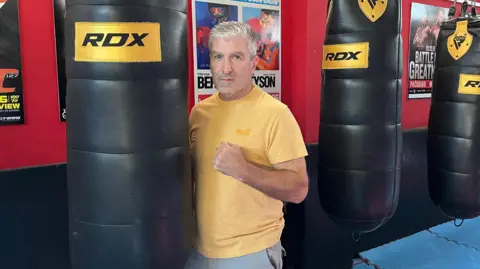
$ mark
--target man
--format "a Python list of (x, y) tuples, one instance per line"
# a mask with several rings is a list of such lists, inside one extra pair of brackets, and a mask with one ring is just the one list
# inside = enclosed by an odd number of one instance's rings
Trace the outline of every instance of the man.
[(237, 22), (225, 22), (213, 27), (209, 38), (210, 62), (213, 79), (217, 92), (194, 107), (190, 116), (190, 139), (195, 171), (195, 210), (197, 229), (197, 236), (194, 249), (186, 265), (186, 269), (282, 269), (283, 248), (280, 243), (281, 234), (284, 227), (283, 202), (300, 203), (305, 199), (308, 189), (308, 180), (304, 158), (307, 153), (300, 129), (288, 107), (264, 92), (252, 83), (252, 77), (258, 60), (255, 35), (248, 24)]
[(421, 19), (421, 23), (418, 27), (415, 34), (413, 41), (413, 43), (416, 47), (416, 49), (426, 49), (427, 46), (431, 45), (432, 41), (431, 31), (431, 27), (430, 27), (427, 15), (426, 15)]
[(280, 43), (278, 39), (279, 31), (278, 25), (279, 23), (279, 12), (274, 10), (261, 9), (260, 17), (255, 17), (248, 20), (247, 22), (258, 37), (258, 44), (257, 53), (258, 57), (257, 70), (279, 70), (279, 49)]
[(442, 23), (447, 17), (444, 9), (439, 9), (437, 12), (436, 20), (435, 24), (431, 27), (431, 32), (433, 35), (434, 36), (433, 45), (436, 45), (440, 28)]

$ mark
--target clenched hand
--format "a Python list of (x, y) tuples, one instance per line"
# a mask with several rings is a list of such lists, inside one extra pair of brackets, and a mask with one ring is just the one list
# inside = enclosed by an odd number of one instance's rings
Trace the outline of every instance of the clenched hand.
[(241, 149), (238, 145), (222, 142), (217, 149), (213, 162), (214, 169), (228, 176), (230, 176), (239, 180), (247, 167), (247, 162), (243, 154)]

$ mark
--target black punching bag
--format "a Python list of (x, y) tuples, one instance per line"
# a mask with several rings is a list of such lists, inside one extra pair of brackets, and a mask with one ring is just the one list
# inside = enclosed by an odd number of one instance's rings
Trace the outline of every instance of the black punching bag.
[(192, 244), (192, 210), (188, 144), (188, 116), (187, 81), (188, 77), (186, 0), (66, 0), (67, 14), (65, 29), (68, 121), (67, 128), (68, 183), (70, 206), (70, 241), (72, 269), (183, 269)]
[(444, 22), (441, 26), (437, 42), (436, 63), (428, 128), (428, 180), (430, 197), (436, 206), (447, 216), (457, 219), (468, 219), (480, 216), (480, 63), (480, 20), (476, 18), (469, 18), (463, 17)]
[[(18, 0), (9, 0), (0, 4), (0, 60), (4, 66), (0, 67), (3, 69), (7, 66), (19, 66), (21, 59), (20, 45), (19, 30), (19, 21)], [(17, 85), (18, 85), (18, 82), (13, 82)]]
[(322, 63), (323, 76), (319, 136), (318, 191), (321, 204), (326, 213), (341, 227), (354, 233), (365, 233), (373, 231), (387, 223), (397, 208), (400, 182), (402, 138), (401, 117), (402, 40), (401, 35), (401, 0), (366, 1), (334, 0), (329, 3), (327, 24)]

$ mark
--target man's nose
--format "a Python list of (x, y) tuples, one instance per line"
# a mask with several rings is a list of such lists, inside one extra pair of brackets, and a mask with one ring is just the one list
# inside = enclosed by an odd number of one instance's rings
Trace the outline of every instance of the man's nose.
[(223, 73), (227, 73), (227, 74), (231, 72), (232, 72), (232, 65), (231, 60), (226, 58), (226, 59), (223, 60), (222, 67), (222, 71)]

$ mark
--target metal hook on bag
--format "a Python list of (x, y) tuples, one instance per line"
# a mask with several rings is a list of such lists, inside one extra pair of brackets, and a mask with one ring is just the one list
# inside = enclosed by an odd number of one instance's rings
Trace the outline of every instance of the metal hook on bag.
[(477, 15), (476, 10), (476, 0), (472, 0), (474, 1), (471, 1), (471, 17), (476, 18)]
[(453, 5), (449, 8), (448, 17), (448, 19), (452, 19), (455, 15), (456, 11), (456, 8), (457, 0), (454, 0), (454, 1)]
[(461, 8), (461, 12), (460, 17), (467, 17), (468, 15), (467, 11), (468, 7), (468, 0), (466, 0), (462, 3)]

